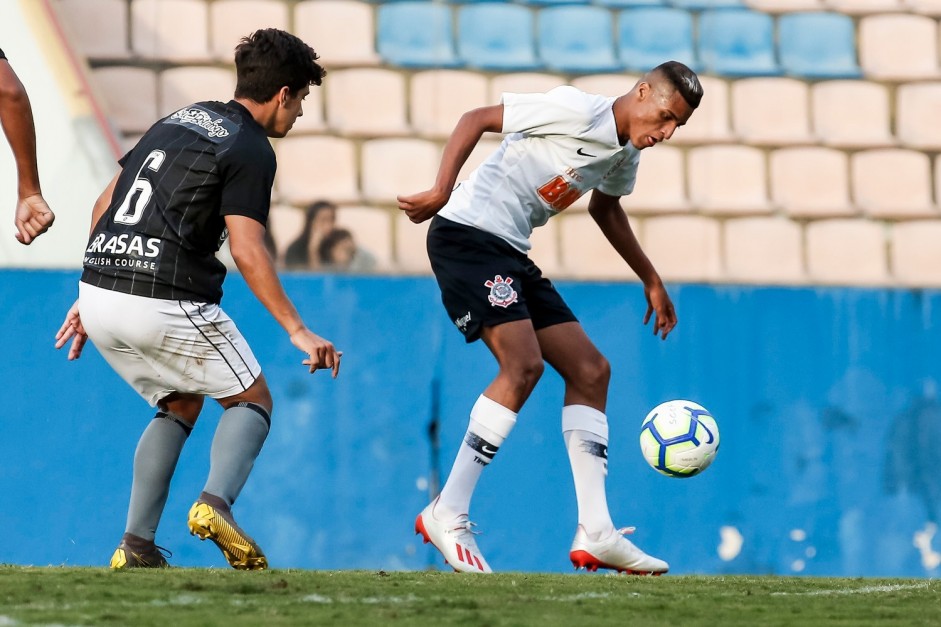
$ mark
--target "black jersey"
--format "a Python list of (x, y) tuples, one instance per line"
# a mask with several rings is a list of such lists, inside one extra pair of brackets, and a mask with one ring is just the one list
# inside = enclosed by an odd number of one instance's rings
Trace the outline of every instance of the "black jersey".
[(243, 215), (267, 224), (276, 160), (264, 130), (240, 103), (201, 102), (181, 109), (152, 126), (133, 149), (119, 161), (123, 168), (116, 184), (110, 205), (93, 230), (85, 254), (82, 281), (102, 288), (153, 298), (220, 303), (226, 269), (215, 255), (227, 236), (224, 215)]

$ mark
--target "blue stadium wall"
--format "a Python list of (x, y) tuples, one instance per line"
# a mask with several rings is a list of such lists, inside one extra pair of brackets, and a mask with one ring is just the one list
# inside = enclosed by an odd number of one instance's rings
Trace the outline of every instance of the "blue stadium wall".
[[(637, 526), (636, 543), (670, 562), (676, 573), (760, 573), (871, 576), (941, 576), (941, 471), (941, 406), (937, 397), (941, 340), (941, 291), (681, 286), (672, 287), (681, 325), (665, 343), (641, 325), (645, 304), (639, 285), (562, 283), (558, 286), (612, 365), (609, 493), (616, 524)], [(413, 535), (413, 520), (441, 476), (448, 472), (472, 403), (496, 370), (482, 344), (467, 347), (444, 315), (431, 278), (361, 278), (295, 275), (285, 277), (285, 285), (314, 329), (345, 351), (341, 378), (306, 374), (298, 353), (236, 275), (227, 280), (225, 303), (265, 368), (275, 399), (273, 430), (235, 511), (278, 568), (440, 569), (442, 561)], [(0, 476), (0, 564), (105, 565), (122, 532), (135, 442), (153, 413), (107, 366), (92, 347), (78, 363), (53, 350), (53, 335), (76, 292), (75, 272), (4, 271), (0, 273), (0, 325), (6, 357), (0, 367), (6, 390)], [(564, 572), (576, 515), (572, 483), (560, 432), (561, 379), (548, 370), (508, 441), (482, 479), (471, 513), (485, 533), (478, 538), (494, 569)], [(641, 419), (658, 401), (686, 397), (706, 405), (719, 420), (723, 445), (713, 466), (700, 477), (682, 480), (660, 476), (644, 465), (636, 440)], [(209, 405), (184, 451), (158, 538), (180, 566), (226, 566), (214, 546), (188, 537), (184, 519), (208, 472), (208, 447), (220, 411)], [(440, 413), (439, 448), (435, 448), (431, 424)]]

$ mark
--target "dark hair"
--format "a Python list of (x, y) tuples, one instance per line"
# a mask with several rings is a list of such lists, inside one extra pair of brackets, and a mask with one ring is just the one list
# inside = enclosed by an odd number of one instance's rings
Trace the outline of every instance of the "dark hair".
[(308, 265), (310, 261), (308, 247), (311, 233), (316, 216), (325, 210), (337, 210), (336, 204), (326, 200), (320, 200), (312, 203), (306, 209), (305, 220), (303, 228), (299, 235), (288, 247), (285, 254), (285, 264), (291, 267), (303, 267)]
[(237, 76), (235, 98), (247, 98), (260, 103), (269, 101), (286, 85), (293, 95), (309, 84), (320, 85), (326, 72), (316, 61), (319, 57), (315, 51), (296, 36), (278, 29), (269, 28), (255, 31), (251, 36), (243, 38), (235, 50), (235, 60)]
[(680, 92), (685, 101), (692, 109), (696, 109), (699, 105), (703, 96), (703, 88), (697, 75), (688, 67), (682, 63), (675, 61), (668, 61), (654, 68), (651, 72), (662, 76), (669, 81), (676, 90)]
[(331, 254), (333, 250), (341, 241), (353, 239), (352, 233), (348, 230), (341, 228), (336, 228), (329, 232), (322, 240), (319, 246), (318, 253), (321, 263), (327, 265), (333, 263), (332, 255)]

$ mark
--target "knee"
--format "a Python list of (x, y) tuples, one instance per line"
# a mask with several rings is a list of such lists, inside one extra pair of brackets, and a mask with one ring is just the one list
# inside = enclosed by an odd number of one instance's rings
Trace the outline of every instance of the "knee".
[(533, 356), (517, 361), (510, 369), (509, 375), (513, 378), (515, 386), (520, 389), (524, 389), (530, 391), (536, 386), (544, 371), (545, 366), (540, 356)]
[(577, 381), (573, 382), (579, 387), (592, 390), (603, 392), (607, 390), (609, 384), (611, 373), (611, 369), (609, 361), (599, 353), (591, 358), (583, 361), (576, 370), (576, 375)]

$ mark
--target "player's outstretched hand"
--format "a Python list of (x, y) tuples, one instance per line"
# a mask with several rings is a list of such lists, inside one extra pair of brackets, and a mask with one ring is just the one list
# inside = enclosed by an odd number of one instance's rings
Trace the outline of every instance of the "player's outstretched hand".
[(643, 321), (645, 326), (654, 314), (653, 335), (661, 335), (664, 340), (677, 324), (677, 318), (673, 304), (665, 288), (662, 283), (658, 282), (650, 286), (645, 285), (645, 294), (648, 304), (647, 311)]
[(34, 194), (19, 199), (17, 205), (15, 214), (16, 238), (20, 243), (27, 245), (50, 228), (56, 218), (41, 194)]
[(295, 347), (309, 355), (308, 359), (303, 360), (302, 364), (309, 367), (311, 373), (322, 368), (332, 369), (334, 379), (339, 375), (340, 363), (343, 352), (337, 351), (332, 343), (316, 335), (308, 329), (304, 328), (292, 334), (290, 338)]
[(417, 224), (426, 221), (435, 215), (447, 202), (449, 198), (449, 194), (443, 194), (435, 190), (429, 190), (422, 192), (406, 196), (398, 196), (397, 198), (399, 209), (405, 212), (413, 223)]
[(87, 335), (83, 327), (78, 306), (78, 301), (76, 301), (67, 313), (64, 323), (56, 334), (56, 349), (60, 349), (72, 338), (72, 342), (68, 354), (68, 360), (75, 360), (80, 357), (84, 346), (87, 340)]

